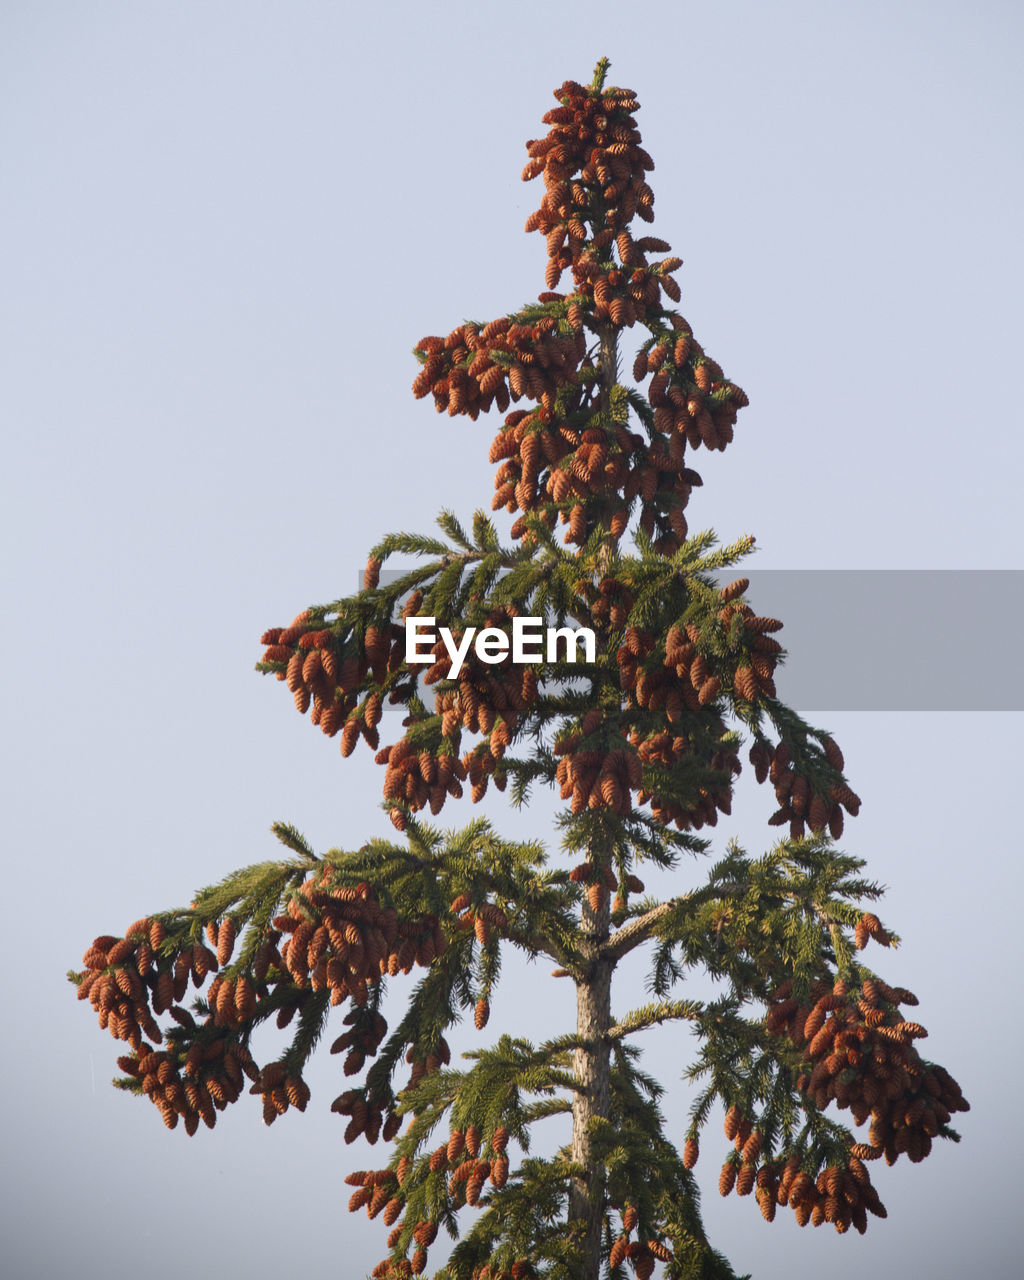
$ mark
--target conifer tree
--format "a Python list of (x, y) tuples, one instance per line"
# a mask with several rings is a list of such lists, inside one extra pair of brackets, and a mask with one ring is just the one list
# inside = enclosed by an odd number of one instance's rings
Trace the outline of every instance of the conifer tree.
[[(701, 1146), (722, 1163), (718, 1190), (754, 1196), (766, 1220), (787, 1207), (804, 1223), (864, 1231), (871, 1215), (886, 1216), (868, 1165), (922, 1160), (966, 1103), (953, 1077), (917, 1050), (925, 1029), (902, 1012), (917, 999), (873, 972), (862, 952), (897, 941), (870, 908), (881, 891), (835, 843), (859, 807), (836, 743), (777, 699), (780, 621), (753, 611), (744, 577), (720, 587), (720, 575), (750, 552), (752, 537), (719, 547), (710, 533), (689, 534), (684, 508), (700, 477), (690, 455), (727, 447), (746, 396), (703, 349), (681, 313), (670, 245), (633, 227), (652, 220), (651, 160), (640, 144), (633, 92), (607, 86), (604, 59), (590, 84), (563, 83), (522, 176), (545, 184), (527, 227), (547, 241), (546, 292), (514, 313), (419, 341), (414, 395), (474, 421), (494, 406), (505, 416), (489, 450), (497, 469), (492, 507), (516, 515), (505, 546), (490, 518), (478, 510), (469, 530), (445, 511), (439, 537), (392, 534), (371, 551), (363, 589), (266, 632), (260, 671), (274, 674), (346, 757), (364, 742), (384, 768), (383, 803), (399, 836), (317, 855), (291, 825), (273, 828), (288, 855), (241, 870), (199, 893), (188, 908), (154, 913), (92, 943), (72, 980), (114, 1038), (127, 1043), (116, 1085), (149, 1098), (168, 1126), (192, 1134), (247, 1091), (260, 1099), (266, 1124), (311, 1100), (303, 1070), (329, 1023), (347, 1082), (330, 1107), (343, 1121), (345, 1142), (387, 1146), (377, 1168), (352, 1171), (350, 1209), (381, 1218), (389, 1233), (376, 1277), (421, 1276), (439, 1233), (456, 1242), (437, 1275), (459, 1280), (627, 1278), (734, 1276), (704, 1235), (693, 1171)], [(507, 948), (549, 959), (577, 991), (577, 1024), (546, 1044), (506, 1035), (453, 1061), (445, 1035), (465, 1015), (484, 1032)], [(770, 781), (780, 806), (769, 821), (789, 834), (757, 857), (730, 843), (698, 883), (661, 902), (645, 896), (640, 863), (671, 869), (710, 846), (704, 831), (728, 811), (744, 744), (757, 781)], [(492, 784), (523, 804), (534, 787), (558, 788), (560, 856), (501, 838), (486, 820), (444, 833), (424, 821), (469, 788), (476, 803)], [(689, 1129), (665, 1133), (658, 1082), (642, 1071), (636, 1033), (680, 1020), (697, 1032)], [(513, 662), (508, 643), (518, 617), (596, 636), (593, 654), (563, 636), (551, 661)], [(426, 664), (409, 661), (405, 620), (433, 618), (460, 645), (474, 628), (491, 628), (491, 652), (469, 646), (461, 661), (441, 634)], [(613, 982), (620, 961), (640, 946), (649, 952), (652, 1000), (629, 1009)], [(529, 1154), (533, 1124), (563, 1115), (565, 1145), (548, 1160)], [(249, 1039), (268, 1019), (292, 1032), (274, 1061), (256, 1062)], [(717, 999), (686, 998), (684, 977), (697, 968), (717, 979)], [(403, 709), (402, 736), (381, 747), (378, 729), (385, 701)], [(628, 383), (619, 368), (627, 330), (643, 336)], [(725, 1108), (725, 1142), (702, 1133), (717, 1103)], [(416, 565), (380, 575), (391, 557)]]

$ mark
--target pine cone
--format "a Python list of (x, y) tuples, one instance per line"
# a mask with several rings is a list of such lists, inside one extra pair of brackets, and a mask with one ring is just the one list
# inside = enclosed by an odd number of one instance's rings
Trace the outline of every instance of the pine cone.
[(759, 685), (754, 671), (750, 667), (742, 666), (737, 668), (735, 675), (735, 688), (742, 698), (750, 703), (755, 701), (759, 692)]
[(745, 578), (739, 578), (728, 585), (720, 591), (720, 598), (723, 603), (728, 603), (744, 593), (749, 588), (749, 580)]
[(845, 764), (843, 754), (839, 747), (832, 738), (827, 736), (821, 739), (821, 744), (830, 765), (839, 772), (843, 771)]
[(698, 699), (701, 705), (705, 706), (717, 696), (721, 688), (721, 682), (718, 676), (712, 675), (701, 685), (698, 694)]
[(731, 1141), (735, 1139), (739, 1131), (742, 1115), (738, 1105), (734, 1104), (727, 1110), (724, 1121), (724, 1132), (727, 1139)]
[(233, 950), (236, 933), (236, 929), (233, 919), (229, 916), (222, 921), (217, 934), (216, 947), (216, 956), (218, 965), (224, 967), (229, 961)]

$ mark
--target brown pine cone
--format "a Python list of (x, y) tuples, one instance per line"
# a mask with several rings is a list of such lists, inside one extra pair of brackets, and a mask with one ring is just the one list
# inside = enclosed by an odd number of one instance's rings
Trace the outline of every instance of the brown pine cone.
[(381, 561), (375, 557), (371, 555), (368, 560), (364, 571), (363, 580), (363, 590), (373, 590), (378, 586), (381, 567)]
[(828, 810), (825, 802), (821, 796), (816, 794), (812, 799), (809, 809), (808, 818), (809, 824), (814, 831), (819, 832), (825, 828), (828, 818)]
[(831, 737), (824, 737), (820, 742), (830, 765), (839, 772), (843, 771), (845, 764), (843, 754), (839, 747)]
[(739, 578), (728, 585), (720, 591), (720, 598), (723, 603), (727, 603), (741, 595), (749, 588), (749, 580), (745, 578)]
[(742, 1117), (739, 1107), (733, 1103), (726, 1112), (724, 1123), (724, 1132), (727, 1139), (731, 1141), (735, 1139), (739, 1130)]
[(467, 1205), (474, 1206), (478, 1203), (483, 1186), (489, 1171), (488, 1163), (484, 1161), (484, 1172), (480, 1172), (482, 1166), (478, 1165), (467, 1181), (466, 1192)]
[(236, 928), (233, 919), (229, 916), (223, 920), (217, 932), (216, 947), (216, 954), (218, 965), (225, 966), (229, 961), (233, 950), (236, 933)]
[(737, 668), (735, 675), (735, 689), (745, 701), (754, 702), (759, 694), (759, 685), (754, 671), (750, 667), (742, 666)]
[(718, 676), (712, 675), (701, 685), (698, 694), (698, 700), (702, 706), (706, 705), (716, 697), (721, 688), (721, 682)]
[(434, 1221), (423, 1220), (418, 1223), (414, 1231), (413, 1236), (417, 1243), (425, 1248), (432, 1244), (436, 1238), (438, 1233), (438, 1223)]

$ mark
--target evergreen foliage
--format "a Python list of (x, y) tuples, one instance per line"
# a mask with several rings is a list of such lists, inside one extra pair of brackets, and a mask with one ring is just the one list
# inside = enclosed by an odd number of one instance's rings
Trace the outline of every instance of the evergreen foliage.
[[(966, 1103), (953, 1079), (916, 1050), (925, 1029), (902, 1014), (913, 994), (889, 987), (862, 959), (867, 942), (896, 942), (869, 908), (881, 892), (833, 842), (859, 808), (837, 744), (777, 700), (778, 620), (753, 612), (742, 577), (721, 588), (718, 577), (752, 550), (751, 536), (721, 548), (710, 533), (689, 534), (683, 509), (700, 478), (688, 454), (728, 446), (745, 396), (701, 347), (678, 310), (677, 260), (655, 236), (632, 237), (631, 222), (652, 220), (651, 159), (640, 145), (632, 92), (605, 86), (605, 60), (589, 86), (565, 82), (522, 176), (544, 176), (545, 195), (526, 227), (547, 237), (547, 291), (515, 313), (418, 342), (415, 394), (473, 420), (494, 405), (506, 415), (489, 454), (498, 465), (493, 506), (517, 515), (506, 544), (483, 511), (466, 527), (445, 510), (438, 537), (393, 533), (372, 550), (362, 589), (265, 633), (261, 671), (274, 674), (347, 757), (363, 739), (384, 768), (384, 806), (401, 838), (317, 855), (293, 826), (274, 827), (288, 856), (241, 870), (197, 894), (189, 908), (147, 915), (118, 936), (96, 937), (72, 979), (114, 1038), (128, 1042), (117, 1086), (150, 1097), (169, 1128), (208, 1125), (245, 1090), (261, 1099), (266, 1124), (310, 1101), (304, 1067), (332, 1023), (348, 1084), (330, 1108), (345, 1119), (345, 1141), (391, 1144), (382, 1168), (352, 1172), (350, 1209), (381, 1216), (390, 1233), (376, 1276), (420, 1276), (441, 1228), (457, 1243), (438, 1275), (455, 1280), (626, 1277), (733, 1277), (729, 1263), (706, 1242), (692, 1169), (714, 1104), (724, 1104), (729, 1151), (718, 1188), (755, 1196), (766, 1219), (788, 1205), (800, 1221), (862, 1231), (884, 1209), (867, 1171), (872, 1159), (920, 1161)], [(453, 1063), (445, 1033), (464, 1016), (484, 1031), (507, 947), (550, 959), (577, 990), (578, 1025), (543, 1045), (507, 1035)], [(758, 782), (771, 780), (789, 836), (756, 858), (732, 844), (697, 888), (662, 902), (644, 896), (638, 863), (670, 869), (709, 848), (703, 831), (729, 810), (744, 741)], [(432, 616), (458, 639), (471, 626), (510, 632), (516, 616), (596, 633), (594, 660), (486, 664), (471, 648), (458, 675), (440, 639), (426, 668), (407, 663), (403, 618)], [(565, 865), (550, 866), (542, 845), (504, 842), (483, 819), (446, 834), (421, 821), (469, 788), (478, 802), (492, 783), (521, 804), (535, 786), (555, 786), (566, 803), (558, 824)], [(680, 1153), (664, 1133), (660, 1084), (642, 1071), (636, 1035), (682, 1020), (697, 1034), (691, 1121)], [(649, 1003), (613, 1012), (613, 971), (638, 946), (649, 952)], [(564, 1115), (567, 1143), (550, 1160), (530, 1155), (533, 1125)], [(254, 1030), (271, 1019), (291, 1036), (276, 1060), (259, 1065), (249, 1047)], [(632, 370), (637, 388), (620, 381), (619, 338), (631, 327), (646, 333)], [(385, 700), (404, 708), (403, 736), (381, 749), (378, 729)], [(686, 999), (677, 988), (695, 968), (718, 981), (715, 1000)], [(416, 561), (382, 583), (381, 569), (390, 558)], [(398, 1011), (397, 978), (418, 974)], [(573, 290), (554, 292), (566, 270)]]

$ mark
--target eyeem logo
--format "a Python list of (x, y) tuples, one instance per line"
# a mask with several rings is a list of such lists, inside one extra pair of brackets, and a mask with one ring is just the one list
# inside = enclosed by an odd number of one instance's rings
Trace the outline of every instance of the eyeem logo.
[(591, 628), (547, 627), (540, 617), (513, 617), (511, 635), (497, 628), (467, 628), (458, 643), (449, 628), (442, 626), (435, 632), (435, 617), (413, 617), (406, 618), (406, 662), (410, 664), (432, 664), (438, 659), (434, 649), (439, 636), (452, 662), (449, 678), (457, 679), (471, 646), (480, 662), (495, 664), (511, 659), (514, 664), (528, 664), (540, 662), (557, 663), (559, 640), (564, 641), (565, 661), (576, 663), (579, 645), (582, 641), (585, 662), (596, 662), (596, 636)]

